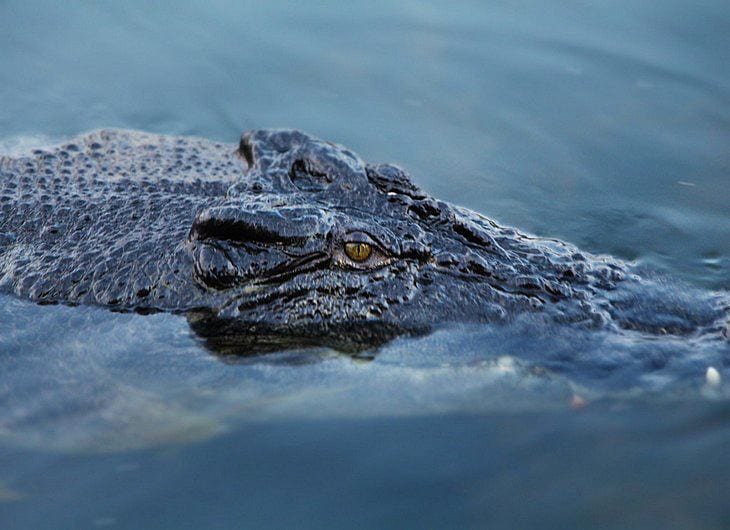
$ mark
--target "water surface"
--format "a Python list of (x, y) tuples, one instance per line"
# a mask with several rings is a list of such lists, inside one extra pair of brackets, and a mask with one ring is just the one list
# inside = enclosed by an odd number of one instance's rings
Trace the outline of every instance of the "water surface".
[[(729, 528), (730, 350), (718, 342), (665, 338), (652, 341), (540, 326), (527, 320), (506, 328), (460, 327), (387, 344), (373, 359), (353, 359), (330, 350), (285, 351), (260, 359), (233, 362), (206, 351), (182, 317), (122, 315), (91, 308), (42, 307), (0, 296), (0, 525), (4, 528), (474, 527), (513, 528)], [(243, 130), (259, 127), (296, 127), (350, 146), (368, 160), (400, 162), (429, 192), (530, 232), (565, 239), (589, 251), (614, 255), (667, 273), (679, 292), (730, 290), (730, 8), (722, 1), (467, 2), (272, 2), (259, 3), (0, 2), (0, 144), (5, 152), (33, 143), (49, 143), (99, 127), (114, 126), (235, 141)], [(719, 370), (721, 385), (708, 385), (705, 375), (709, 365)]]

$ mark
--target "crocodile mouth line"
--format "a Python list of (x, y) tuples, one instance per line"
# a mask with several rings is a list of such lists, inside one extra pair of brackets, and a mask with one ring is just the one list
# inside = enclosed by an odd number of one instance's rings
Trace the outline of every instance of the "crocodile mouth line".
[(299, 256), (293, 256), (294, 260), (274, 268), (255, 280), (262, 284), (280, 284), (298, 275), (323, 268), (330, 263), (331, 259), (328, 253), (322, 252), (315, 252)]
[[(237, 293), (229, 297), (219, 308), (219, 312), (224, 312), (234, 306), (241, 305), (241, 301), (246, 300), (245, 305), (251, 307), (261, 304), (265, 304), (277, 298), (285, 298), (293, 295), (286, 290), (282, 291), (279, 287), (283, 285), (289, 280), (297, 276), (326, 268), (331, 261), (331, 257), (327, 253), (317, 252), (295, 257), (293, 261), (281, 265), (267, 272), (240, 285)], [(309, 289), (301, 289), (301, 295)], [(292, 292), (296, 292), (297, 288), (293, 288)]]

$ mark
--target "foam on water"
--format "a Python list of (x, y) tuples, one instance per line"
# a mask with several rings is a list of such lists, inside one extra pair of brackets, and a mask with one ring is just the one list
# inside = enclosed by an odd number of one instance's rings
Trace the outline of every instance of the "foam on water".
[(0, 139), (0, 156), (4, 156), (17, 157), (31, 154), (34, 149), (39, 149), (61, 143), (63, 138), (44, 135), (23, 135)]

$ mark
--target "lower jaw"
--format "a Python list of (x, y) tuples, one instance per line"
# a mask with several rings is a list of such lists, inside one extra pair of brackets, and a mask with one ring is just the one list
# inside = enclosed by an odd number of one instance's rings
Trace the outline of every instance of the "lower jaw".
[(404, 335), (419, 335), (427, 333), (428, 329), (411, 327), (380, 321), (357, 321), (278, 323), (253, 322), (235, 318), (223, 318), (207, 313), (193, 313), (188, 316), (189, 325), (195, 334), (212, 353), (221, 356), (237, 356), (244, 357), (260, 355), (284, 350), (322, 348), (328, 348), (351, 355), (374, 350), (395, 338)]

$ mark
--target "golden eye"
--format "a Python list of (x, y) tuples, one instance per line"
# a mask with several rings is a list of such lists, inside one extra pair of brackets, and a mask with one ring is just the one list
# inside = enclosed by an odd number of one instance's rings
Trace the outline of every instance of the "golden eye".
[(344, 245), (346, 255), (352, 260), (356, 262), (362, 262), (368, 259), (372, 253), (372, 247), (370, 244), (362, 242), (349, 242)]

